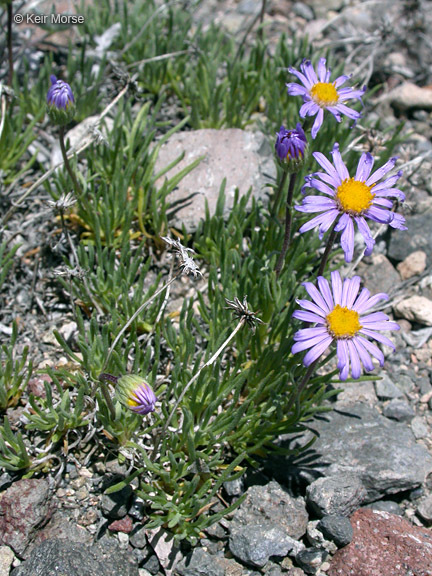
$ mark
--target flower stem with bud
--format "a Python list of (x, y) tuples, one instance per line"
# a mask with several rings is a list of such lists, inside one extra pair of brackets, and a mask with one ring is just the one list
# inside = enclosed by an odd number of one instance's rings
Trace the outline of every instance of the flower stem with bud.
[(60, 146), (63, 159), (66, 169), (72, 180), (76, 195), (79, 196), (81, 195), (82, 191), (75, 174), (70, 164), (69, 160), (67, 156), (64, 138), (65, 134), (65, 127), (60, 125), (59, 136)]
[(285, 228), (284, 239), (282, 249), (279, 255), (275, 268), (276, 276), (280, 274), (286, 253), (289, 246), (291, 233), (292, 223), (292, 204), (294, 188), (297, 176), (297, 172), (291, 173), (288, 192), (286, 206), (285, 224)]

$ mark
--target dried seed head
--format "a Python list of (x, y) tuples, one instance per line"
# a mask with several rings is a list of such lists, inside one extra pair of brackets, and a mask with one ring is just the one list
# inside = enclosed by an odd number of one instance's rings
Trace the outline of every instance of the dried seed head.
[(74, 197), (72, 193), (68, 192), (70, 193), (62, 194), (57, 201), (47, 200), (47, 204), (56, 211), (63, 213), (73, 206), (77, 201)]
[(176, 256), (179, 262), (179, 267), (182, 273), (184, 273), (188, 275), (191, 274), (195, 277), (202, 276), (202, 274), (197, 265), (189, 254), (190, 253), (194, 254), (195, 252), (193, 249), (184, 247), (179, 240), (174, 240), (170, 238), (166, 237), (161, 237), (164, 242), (173, 249)]
[(227, 305), (224, 309), (230, 309), (237, 318), (242, 319), (248, 324), (252, 331), (252, 333), (255, 333), (256, 327), (259, 324), (264, 324), (264, 322), (256, 316), (256, 313), (252, 311), (248, 308), (247, 297), (245, 294), (242, 302), (235, 296), (233, 301), (224, 298)]

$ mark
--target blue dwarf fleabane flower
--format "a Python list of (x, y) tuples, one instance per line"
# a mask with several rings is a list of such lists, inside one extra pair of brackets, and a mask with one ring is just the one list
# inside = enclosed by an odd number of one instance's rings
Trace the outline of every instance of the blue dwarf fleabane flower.
[(326, 58), (321, 58), (318, 63), (317, 74), (310, 60), (304, 60), (300, 66), (300, 72), (293, 68), (288, 68), (289, 72), (297, 77), (303, 85), (292, 83), (286, 84), (290, 96), (302, 96), (304, 103), (299, 112), (301, 117), (316, 116), (310, 135), (315, 138), (323, 122), (324, 110), (328, 110), (340, 123), (342, 114), (356, 121), (361, 117), (361, 113), (355, 111), (344, 104), (348, 100), (356, 99), (360, 101), (366, 90), (366, 87), (356, 90), (350, 87), (340, 88), (350, 77), (343, 74), (330, 83), (331, 70), (326, 68)]
[(374, 369), (371, 356), (375, 357), (382, 367), (384, 363), (384, 354), (368, 337), (395, 349), (391, 340), (377, 331), (400, 330), (399, 324), (389, 321), (389, 317), (382, 312), (367, 313), (380, 301), (389, 299), (386, 293), (380, 293), (371, 297), (369, 290), (363, 288), (359, 295), (360, 279), (359, 275), (342, 281), (338, 271), (332, 271), (331, 276), (331, 289), (327, 280), (321, 276), (317, 277), (318, 287), (309, 282), (303, 284), (312, 300), (298, 300), (297, 302), (305, 310), (296, 310), (293, 314), (294, 318), (310, 323), (316, 326), (299, 330), (294, 336), (295, 343), (292, 348), (293, 354), (308, 350), (303, 360), (304, 366), (309, 366), (321, 356), (333, 342), (336, 342), (338, 366), (341, 380), (346, 380), (351, 370), (352, 377), (357, 380), (361, 375), (361, 364), (368, 373)]
[(307, 148), (307, 139), (300, 123), (297, 123), (296, 128), (288, 130), (282, 125), (276, 136), (275, 150), (278, 159), (283, 168), (291, 172), (297, 171), (302, 166)]
[(366, 243), (365, 255), (370, 255), (375, 243), (365, 218), (402, 230), (406, 230), (404, 217), (392, 211), (393, 202), (390, 198), (405, 199), (403, 192), (393, 186), (402, 175), (401, 171), (379, 182), (386, 174), (394, 168), (397, 158), (393, 157), (380, 168), (371, 174), (375, 158), (369, 153), (363, 153), (358, 164), (355, 176), (351, 177), (339, 151), (339, 146), (336, 142), (332, 150), (333, 164), (320, 152), (312, 153), (315, 159), (325, 171), (315, 173), (305, 177), (306, 182), (302, 189), (303, 194), (308, 187), (314, 188), (327, 196), (304, 196), (301, 206), (295, 206), (296, 210), (308, 213), (322, 213), (302, 225), (299, 231), (303, 233), (318, 226), (321, 238), (337, 219), (336, 232), (342, 231), (341, 244), (347, 263), (352, 260), (354, 248), (354, 223), (356, 224)]
[(141, 377), (134, 375), (127, 375), (119, 378), (116, 387), (116, 396), (123, 405), (138, 414), (145, 415), (155, 410), (155, 404), (157, 399), (150, 385)]
[(73, 118), (75, 114), (75, 99), (71, 88), (69, 84), (61, 80), (57, 80), (56, 76), (52, 75), (50, 76), (51, 84), (47, 94), (47, 110), (51, 120), (58, 125), (63, 126), (69, 123)]

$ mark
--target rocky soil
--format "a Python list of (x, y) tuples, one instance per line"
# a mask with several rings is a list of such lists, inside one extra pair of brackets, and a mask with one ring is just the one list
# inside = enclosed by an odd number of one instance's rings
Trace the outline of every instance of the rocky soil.
[[(56, 574), (114, 576), (178, 575), (183, 576), (301, 576), (308, 574), (335, 576), (430, 576), (432, 572), (432, 225), (432, 50), (432, 2), (426, 0), (386, 1), (309, 0), (304, 2), (267, 1), (265, 21), (268, 36), (275, 41), (281, 33), (308, 35), (317, 51), (336, 50), (350, 72), (382, 87), (367, 103), (366, 117), (381, 119), (383, 128), (404, 124), (403, 137), (398, 147), (398, 168), (404, 170), (402, 187), (408, 197), (403, 209), (409, 232), (379, 232), (374, 255), (357, 263), (355, 268), (371, 291), (385, 291), (392, 297), (385, 307), (399, 322), (402, 330), (394, 336), (397, 352), (386, 351), (386, 364), (377, 381), (347, 383), (328, 413), (309, 424), (318, 435), (317, 441), (297, 458), (273, 457), (248, 472), (243, 479), (224, 485), (226, 503), (247, 494), (239, 508), (229, 517), (208, 529), (197, 548), (177, 547), (165, 532), (144, 529), (144, 506), (130, 487), (110, 496), (103, 494), (105, 488), (128, 472), (114, 461), (87, 467), (70, 462), (62, 478), (34, 478), (13, 482), (6, 472), (0, 478), (0, 576), (52, 576)], [(264, 179), (274, 177), (271, 146), (261, 136), (238, 130), (234, 133), (207, 131), (199, 136), (200, 145), (208, 155), (204, 171), (201, 164), (193, 175), (202, 187), (189, 199), (187, 181), (177, 191), (178, 199), (187, 199), (182, 216), (192, 230), (202, 213), (202, 194), (215, 204), (221, 178), (227, 177), (228, 188), (256, 183), (257, 194)], [(43, 313), (43, 305), (27, 287), (33, 283), (32, 253), (46, 233), (46, 206), (36, 197), (31, 210), (14, 222), (20, 242), (21, 276), (11, 288), (17, 308), (4, 311), (1, 332), (9, 334), (8, 316), (20, 314), (37, 367), (61, 359), (51, 334), (53, 320), (66, 339), (74, 336), (74, 322), (65, 322), (61, 308), (51, 311), (51, 319), (31, 313), (34, 298)], [(250, 0), (204, 0), (196, 13), (197, 22), (216, 22), (241, 39), (261, 9), (261, 2)], [(196, 133), (180, 133), (162, 152), (161, 163), (178, 155), (178, 149), (196, 150)], [(237, 138), (251, 142), (249, 157), (239, 157)], [(371, 146), (385, 146), (385, 137), (368, 131)], [(280, 438), (281, 444), (304, 445), (310, 438)], [(50, 286), (40, 278), (45, 300), (50, 298)], [(41, 386), (40, 376), (30, 382), (34, 390)]]

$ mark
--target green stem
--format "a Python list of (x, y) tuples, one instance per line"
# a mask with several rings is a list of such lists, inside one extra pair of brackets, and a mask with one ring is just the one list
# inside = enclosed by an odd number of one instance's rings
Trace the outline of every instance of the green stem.
[(286, 205), (285, 226), (285, 231), (283, 244), (282, 249), (280, 253), (275, 267), (275, 271), (277, 276), (280, 274), (287, 250), (289, 246), (291, 233), (292, 223), (292, 204), (294, 188), (297, 176), (297, 172), (291, 174), (291, 178), (290, 179)]
[(336, 239), (337, 233), (335, 229), (336, 222), (333, 226), (329, 236), (328, 239), (324, 254), (321, 261), (317, 276), (322, 276), (326, 266), (330, 252)]
[(114, 340), (109, 350), (107, 355), (103, 366), (103, 370), (107, 367), (113, 351), (121, 337), (128, 328), (144, 309), (147, 306), (161, 293), (169, 287), (182, 273), (181, 271), (180, 273), (173, 277), (167, 282), (147, 300), (141, 305), (126, 323), (121, 329)]
[(288, 173), (286, 170), (284, 170), (274, 199), (273, 207), (272, 211), (275, 217), (277, 217), (279, 204), (285, 185)]
[(75, 174), (69, 162), (66, 151), (64, 139), (65, 131), (65, 127), (61, 125), (59, 136), (61, 152), (66, 169), (70, 176), (72, 180), (74, 187), (76, 195), (79, 196), (81, 195), (82, 191)]
[(183, 389), (170, 413), (169, 417), (165, 422), (164, 426), (155, 443), (150, 459), (153, 460), (156, 455), (161, 440), (164, 436), (177, 410), (177, 409), (189, 388), (199, 377), (203, 369), (213, 364), (223, 351), (228, 345), (245, 323), (246, 319), (242, 317), (236, 327), (233, 331), (208, 361), (203, 364)]
[(258, 31), (258, 37), (261, 41), (263, 37), (263, 26), (264, 17), (266, 9), (266, 0), (262, 0), (262, 2), (260, 14), (259, 19), (260, 25)]
[(9, 63), (8, 86), (12, 88), (14, 70), (13, 67), (13, 59), (12, 32), (13, 12), (12, 1), (10, 1), (7, 6), (7, 35), (8, 51)]
[(294, 403), (295, 399), (299, 400), (300, 396), (310, 379), (315, 369), (316, 365), (318, 362), (319, 358), (313, 362), (309, 366), (300, 384), (299, 385), (294, 398), (294, 392), (289, 404), (288, 409), (289, 410), (292, 406)]
[(117, 382), (118, 378), (110, 375), (110, 374), (103, 373), (99, 375), (99, 380), (101, 384), (101, 390), (111, 415), (112, 419), (115, 420), (116, 416), (115, 409), (111, 397), (109, 393), (106, 385), (106, 381), (109, 381), (115, 383)]

